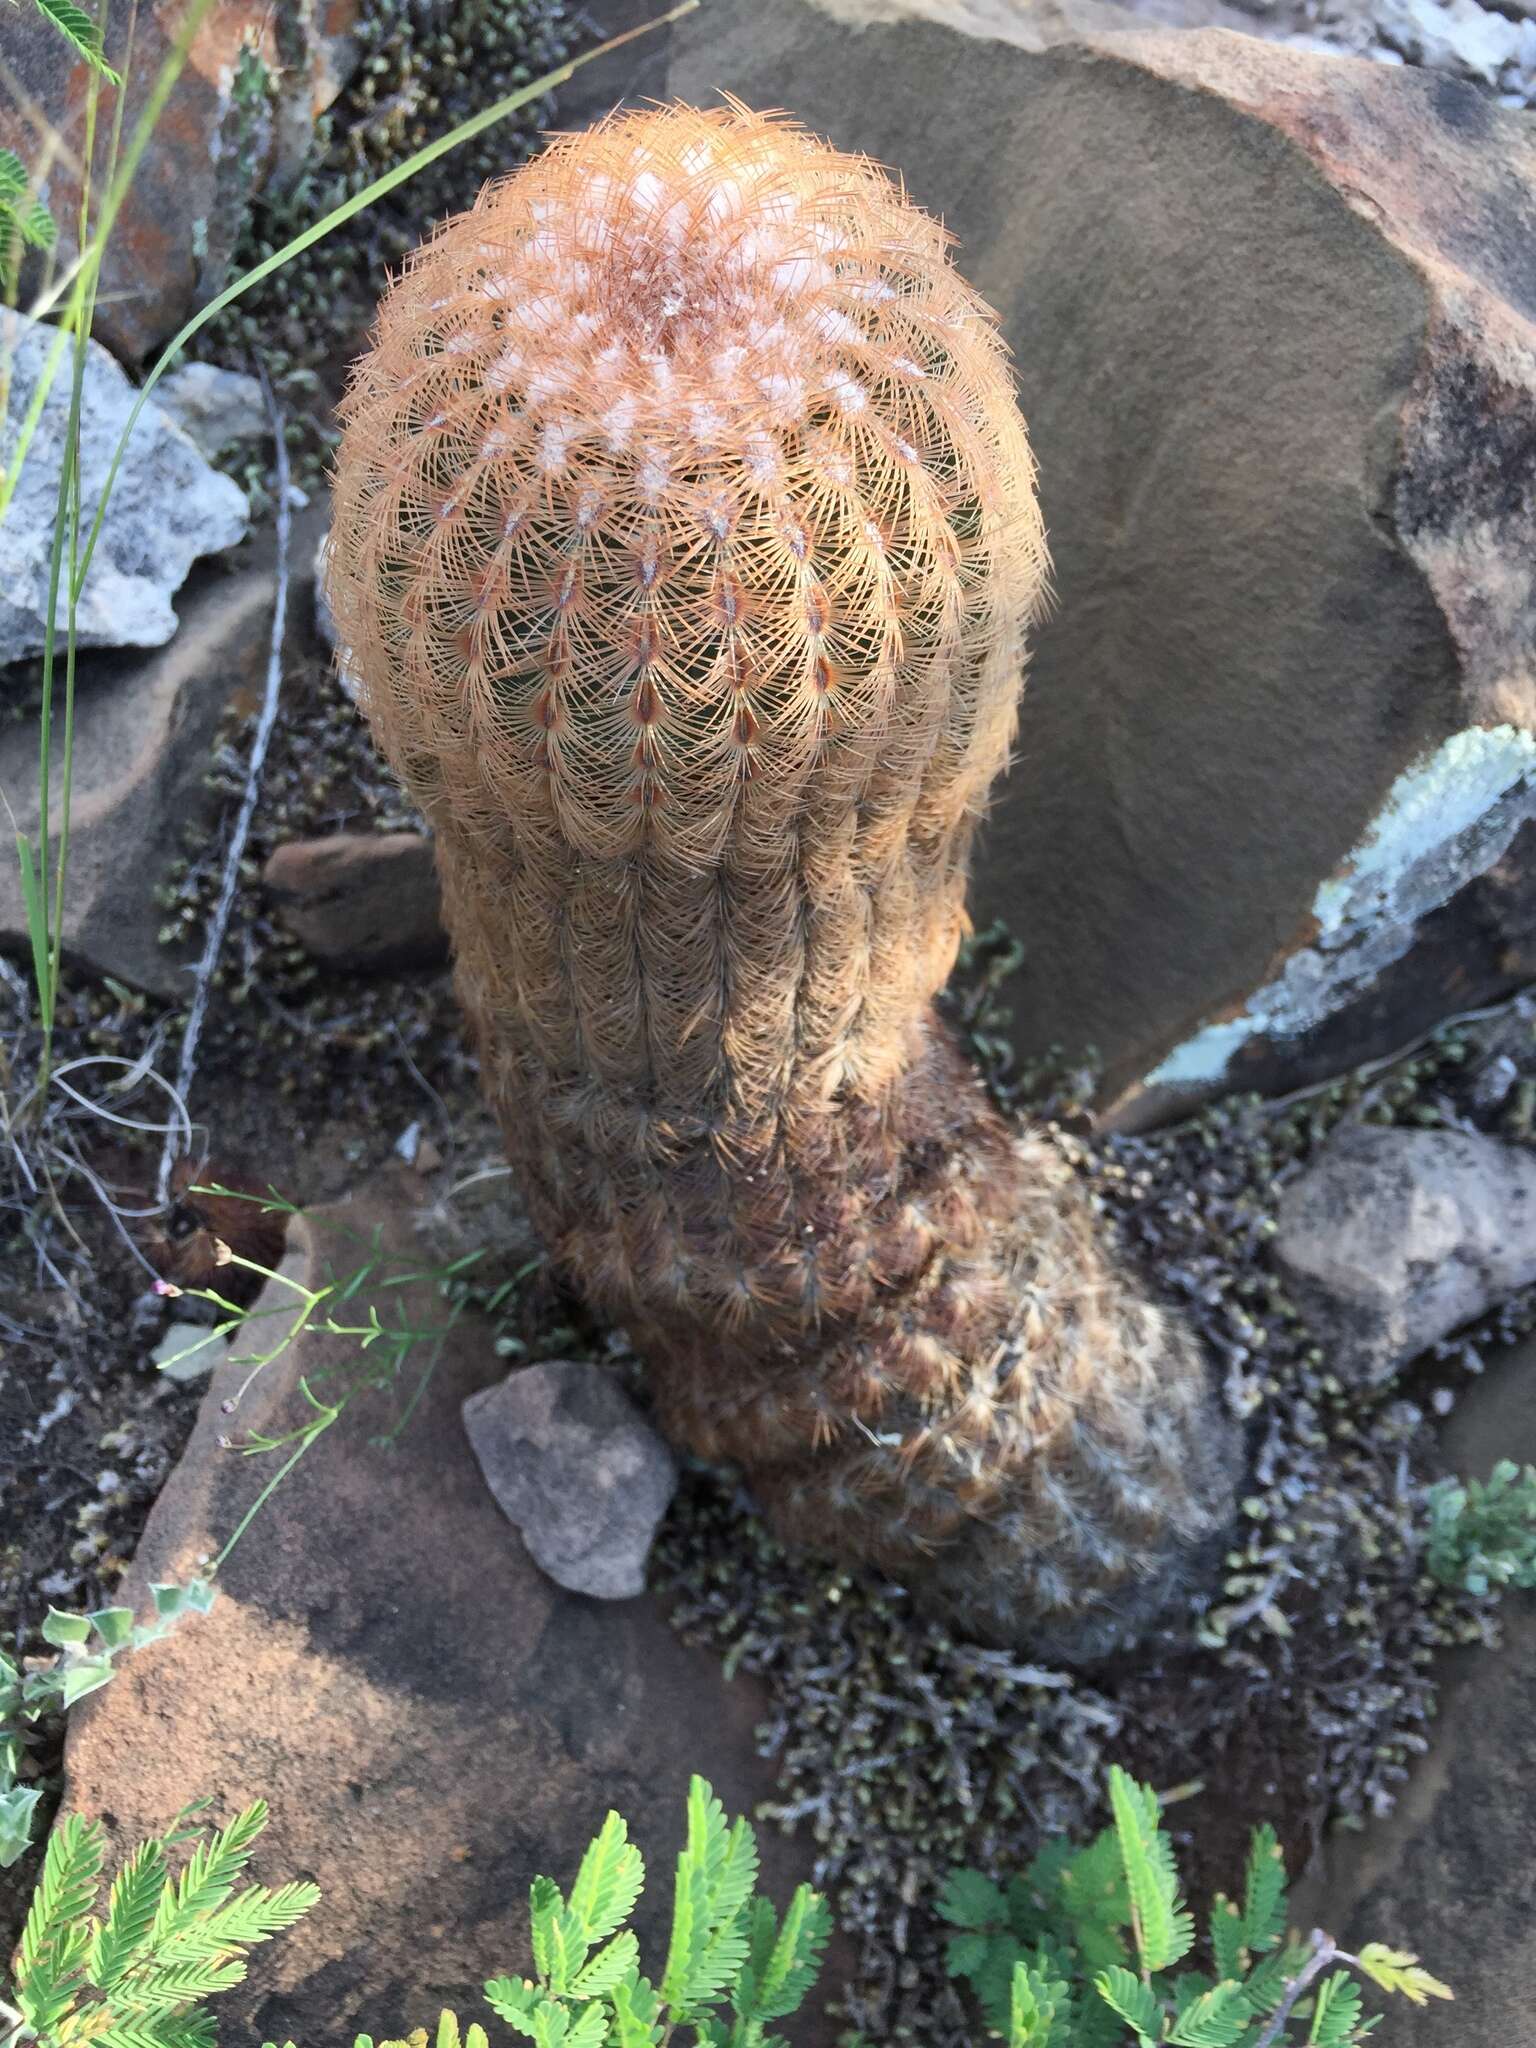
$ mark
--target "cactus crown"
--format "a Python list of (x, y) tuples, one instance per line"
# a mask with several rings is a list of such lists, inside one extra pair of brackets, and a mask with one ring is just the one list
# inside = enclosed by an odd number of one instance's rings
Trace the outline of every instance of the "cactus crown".
[(471, 1008), (519, 1014), (545, 1066), (698, 1103), (735, 1071), (737, 1104), (782, 1099), (789, 1057), (816, 1068), (815, 1097), (889, 1077), (909, 1051), (912, 1020), (948, 970), (961, 928), (970, 831), (1011, 739), (1025, 628), (1044, 591), (1045, 553), (1027, 442), (994, 320), (949, 262), (945, 233), (874, 166), (734, 105), (625, 114), (553, 145), (437, 230), (383, 300), (377, 335), (344, 404), (330, 580), (339, 626), (385, 749), (440, 828), (451, 919), (465, 861), (499, 860), (497, 929), (467, 910), (455, 932)]
[[(590, 857), (668, 845), (691, 862), (717, 860), (751, 781), (764, 783), (770, 819), (791, 819), (819, 774), (854, 801), (896, 810), (928, 784), (929, 830), (941, 833), (997, 769), (1010, 727), (1022, 621), (1038, 598), (1045, 562), (1029, 457), (991, 317), (947, 259), (944, 233), (871, 164), (836, 153), (788, 125), (734, 108), (628, 114), (554, 145), (436, 233), (383, 303), (377, 342), (346, 405), (337, 592), (357, 661), (388, 733), (397, 719), (389, 677), (437, 702), (460, 697), (526, 828), (536, 820)], [(989, 655), (1002, 647), (1006, 674), (989, 680)]]

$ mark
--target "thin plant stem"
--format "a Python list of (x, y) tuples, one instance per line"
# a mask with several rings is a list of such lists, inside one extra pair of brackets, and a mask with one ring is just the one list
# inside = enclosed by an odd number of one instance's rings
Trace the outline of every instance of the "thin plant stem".
[[(274, 439), (276, 475), (276, 556), (275, 589), (264, 700), (247, 767), (245, 786), (226, 854), (220, 891), (197, 967), (193, 998), (180, 1050), (174, 1091), (184, 1104), (190, 1099), (200, 1041), (214, 978), (239, 881), (239, 874), (258, 800), (262, 774), (279, 708), (288, 599), (291, 498), (285, 422), (263, 367), (261, 380)], [(167, 1201), (176, 1151), (176, 1131), (169, 1128), (162, 1148), (156, 1193), (161, 1204)]]

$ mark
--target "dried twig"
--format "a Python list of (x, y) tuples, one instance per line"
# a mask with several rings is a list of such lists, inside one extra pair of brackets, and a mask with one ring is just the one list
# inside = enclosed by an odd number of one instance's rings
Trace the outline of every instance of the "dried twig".
[[(261, 377), (275, 448), (276, 484), (276, 585), (264, 700), (247, 766), (245, 787), (227, 849), (220, 891), (196, 971), (196, 981), (178, 1064), (175, 1093), (185, 1102), (189, 1099), (206, 1011), (239, 880), (239, 872), (258, 799), (262, 772), (275, 725), (281, 685), (288, 589), (291, 520), (290, 481), (283, 416), (263, 367)], [(177, 1156), (175, 1132), (167, 1134), (160, 1161), (157, 1192), (162, 1203), (168, 1199), (171, 1172)]]

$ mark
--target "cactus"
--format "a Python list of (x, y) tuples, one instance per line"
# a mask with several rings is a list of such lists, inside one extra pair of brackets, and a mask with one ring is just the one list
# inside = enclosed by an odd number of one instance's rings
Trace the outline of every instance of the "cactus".
[(961, 938), (971, 837), (1012, 740), (1026, 629), (1045, 601), (1047, 559), (1030, 451), (995, 322), (952, 265), (944, 232), (875, 167), (734, 105), (624, 115), (553, 145), (435, 232), (391, 288), (344, 404), (328, 582), (341, 635), (382, 747), (433, 823), (462, 998), (535, 1224), (579, 1291), (629, 1328), (647, 1362), (663, 1427), (703, 1457), (737, 1461), (781, 1533), (886, 1571), (970, 1634), (1092, 1656), (1135, 1633), (1228, 1511), (1232, 1449), (1192, 1339), (1113, 1265), (1071, 1171), (1051, 1145), (1002, 1119), (932, 1008)]

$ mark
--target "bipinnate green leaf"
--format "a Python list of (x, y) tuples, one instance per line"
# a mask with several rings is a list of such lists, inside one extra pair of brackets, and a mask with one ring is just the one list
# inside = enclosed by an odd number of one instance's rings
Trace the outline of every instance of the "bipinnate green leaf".
[(39, 11), (48, 18), (84, 60), (108, 82), (115, 86), (121, 86), (121, 77), (103, 56), (101, 29), (97, 22), (72, 0), (35, 0)]
[(541, 1979), (549, 1980), (554, 1952), (551, 1943), (551, 1935), (556, 1915), (563, 1909), (563, 1896), (553, 1880), (540, 1874), (531, 1882), (529, 1899), (530, 1911), (530, 1938), (535, 1969)]
[(486, 1982), (482, 1989), (486, 2000), (498, 2015), (521, 2034), (533, 2037), (533, 2014), (549, 2001), (541, 1986), (527, 1980), (501, 1976)]
[(1068, 2001), (1066, 1984), (1048, 1980), (1023, 1961), (1015, 1965), (1011, 1985), (1008, 2036), (1008, 2048), (1066, 2048), (1070, 2036), (1057, 2030), (1056, 2021), (1065, 2017)]
[(1160, 1811), (1155, 1792), (1137, 1782), (1116, 1765), (1110, 1771), (1110, 1798), (1142, 1965), (1153, 1973), (1169, 1968), (1187, 1954), (1194, 1941), (1194, 1921), (1178, 1899), (1178, 1878), (1170, 1844), (1159, 1827)]
[(1243, 1914), (1243, 1945), (1256, 1954), (1264, 1954), (1276, 1947), (1287, 1931), (1287, 1876), (1282, 1851), (1274, 1829), (1266, 1823), (1254, 1828), (1246, 1872)]
[(641, 1852), (629, 1840), (625, 1821), (618, 1813), (610, 1811), (601, 1830), (586, 1850), (569, 1898), (569, 1908), (579, 1922), (589, 1945), (606, 1941), (627, 1920), (641, 1891), (645, 1874)]
[(1244, 2032), (1252, 2013), (1241, 1985), (1235, 1982), (1225, 1982), (1203, 1992), (1183, 2009), (1165, 2039), (1178, 2048), (1233, 2048)]
[(610, 2025), (613, 2048), (656, 2048), (662, 2037), (659, 2021), (659, 2001), (654, 1987), (641, 1975), (616, 1986), (610, 1995), (611, 2013)]
[(662, 2002), (671, 2008), (674, 2022), (717, 1997), (732, 1980), (748, 1953), (744, 1911), (756, 1880), (758, 1861), (753, 1831), (743, 1819), (728, 1827), (721, 1804), (705, 1781), (696, 1775), (689, 1784), (687, 1839), (677, 1865), (673, 1926), (661, 1988)]
[(796, 2012), (816, 1979), (832, 1922), (824, 1899), (804, 1883), (795, 1891), (780, 1927), (770, 1901), (755, 1898), (744, 1923), (748, 1952), (732, 1995), (732, 2006), (739, 2018), (767, 2023)]
[(570, 1994), (577, 1999), (587, 1999), (606, 1995), (619, 1983), (638, 1969), (639, 1956), (637, 1937), (627, 1928), (588, 1959), (576, 1974), (570, 1986)]
[(129, 1967), (147, 1948), (166, 1878), (165, 1854), (157, 1841), (147, 1841), (139, 1845), (115, 1878), (109, 1894), (107, 1916), (91, 1942), (88, 1969), (91, 1984), (105, 1992), (113, 1991)]
[(265, 1800), (256, 1800), (225, 1827), (194, 1849), (179, 1879), (165, 1885), (151, 1936), (154, 1948), (159, 1952), (193, 1928), (197, 1920), (225, 1905), (248, 1861), (256, 1840), (267, 1824), (269, 1811)]
[(935, 1910), (941, 1918), (960, 1929), (984, 1931), (1008, 1925), (1008, 1909), (1005, 1895), (1000, 1887), (981, 1873), (971, 1869), (961, 1868), (952, 1872), (935, 1902)]
[(28, 182), (28, 174), (19, 157), (10, 148), (2, 148), (0, 152), (0, 204), (13, 200), (25, 192)]
[(38, 2035), (47, 2032), (66, 2014), (75, 1996), (91, 1942), (91, 1928), (86, 1916), (94, 1901), (104, 1853), (104, 1831), (99, 1824), (70, 1813), (56, 1826), (49, 1840), (43, 1870), (33, 1894), (15, 1964), (15, 2000), (29, 2028)]
[(1124, 1964), (1129, 1952), (1122, 1930), (1130, 1926), (1131, 1914), (1125, 1872), (1115, 1828), (1105, 1828), (1093, 1842), (1073, 1854), (1059, 1881), (1059, 1897), (1086, 1974)]
[(1424, 2006), (1430, 1998), (1452, 2000), (1455, 1992), (1420, 1966), (1417, 1955), (1392, 1949), (1384, 1944), (1370, 1943), (1361, 1948), (1356, 1959), (1361, 1969), (1384, 1990), (1406, 1997), (1414, 2004)]
[(1236, 1979), (1243, 1974), (1245, 1966), (1244, 1917), (1237, 1905), (1224, 1894), (1217, 1894), (1210, 1914), (1210, 1942), (1218, 1978), (1223, 1980)]
[(1161, 2035), (1163, 2015), (1161, 2006), (1152, 1991), (1127, 1968), (1116, 1966), (1099, 1974), (1094, 1980), (1101, 1999), (1130, 2025), (1141, 2043), (1155, 2044)]
[(1328, 1976), (1318, 1989), (1307, 2039), (1310, 2048), (1341, 2048), (1351, 2040), (1360, 2020), (1363, 2000), (1359, 1985), (1348, 1973), (1340, 1971)]

